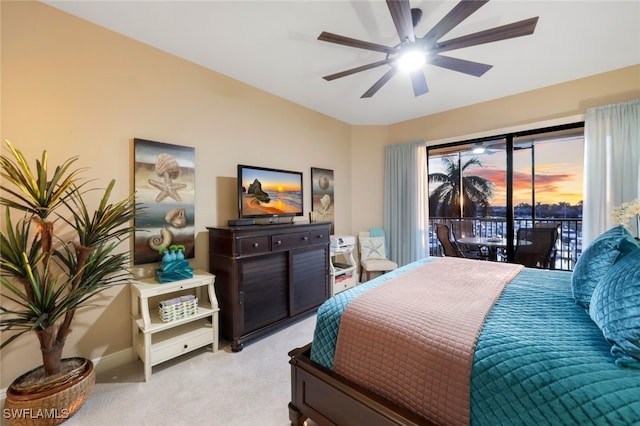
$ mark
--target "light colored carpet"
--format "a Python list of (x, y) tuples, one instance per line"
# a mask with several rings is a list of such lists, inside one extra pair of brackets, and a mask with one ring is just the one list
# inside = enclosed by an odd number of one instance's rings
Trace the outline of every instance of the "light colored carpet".
[(232, 353), (227, 343), (222, 341), (217, 354), (203, 349), (156, 366), (149, 382), (144, 382), (143, 363), (138, 360), (117, 369), (98, 374), (93, 394), (75, 416), (65, 421), (64, 426), (90, 425), (94, 426), (165, 425), (249, 425), (282, 426), (289, 425), (287, 404), (290, 400), (290, 371), (288, 351), (311, 342), (316, 319), (314, 314), (289, 326), (248, 344), (238, 353)]

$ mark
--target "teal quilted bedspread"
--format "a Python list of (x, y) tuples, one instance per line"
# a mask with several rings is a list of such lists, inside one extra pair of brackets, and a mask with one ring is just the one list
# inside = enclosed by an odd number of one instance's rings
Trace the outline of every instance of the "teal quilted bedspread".
[[(471, 424), (479, 425), (640, 425), (640, 370), (620, 368), (614, 364), (610, 345), (584, 309), (575, 304), (571, 291), (570, 272), (525, 269), (507, 286), (490, 313), (477, 343), (471, 378)], [(312, 360), (331, 369), (341, 314), (354, 297), (416, 266), (411, 264), (329, 299), (319, 309), (311, 356)], [(430, 262), (428, 258), (418, 263)]]

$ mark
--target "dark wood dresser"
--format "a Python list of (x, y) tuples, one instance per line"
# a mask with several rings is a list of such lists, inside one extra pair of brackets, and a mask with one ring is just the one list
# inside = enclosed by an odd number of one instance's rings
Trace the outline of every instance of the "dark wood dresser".
[(236, 352), (242, 350), (244, 343), (282, 326), (315, 309), (329, 297), (329, 236), (331, 223), (287, 224), (219, 227), (208, 227), (209, 235), (209, 271), (215, 275), (215, 291), (220, 305), (220, 329), (223, 337), (231, 341), (231, 349)]

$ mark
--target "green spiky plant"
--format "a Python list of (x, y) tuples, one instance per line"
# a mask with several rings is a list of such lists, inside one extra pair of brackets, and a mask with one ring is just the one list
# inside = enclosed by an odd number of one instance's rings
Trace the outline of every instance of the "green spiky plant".
[[(85, 169), (72, 168), (79, 157), (72, 157), (53, 169), (48, 168), (46, 149), (33, 170), (23, 155), (7, 140), (9, 155), (0, 156), (0, 175), (2, 179), (0, 205), (5, 206), (4, 225), (0, 231), (0, 281), (3, 288), (3, 298), (12, 302), (11, 306), (0, 306), (0, 331), (12, 333), (0, 345), (0, 350), (23, 334), (33, 331), (39, 339), (44, 370), (47, 377), (61, 372), (63, 348), (77, 309), (86, 305), (90, 298), (111, 286), (124, 283), (129, 276), (129, 251), (117, 251), (118, 246), (131, 236), (135, 211), (135, 193), (115, 203), (108, 202), (116, 180), (111, 180), (95, 210), (91, 211), (85, 202), (85, 195), (95, 188), (87, 188), (88, 182), (81, 177)], [(64, 240), (54, 232), (54, 225), (60, 225), (66, 233)], [(17, 212), (23, 215), (14, 225), (11, 212), (15, 218)], [(74, 231), (73, 241), (69, 242), (67, 236), (70, 231)]]

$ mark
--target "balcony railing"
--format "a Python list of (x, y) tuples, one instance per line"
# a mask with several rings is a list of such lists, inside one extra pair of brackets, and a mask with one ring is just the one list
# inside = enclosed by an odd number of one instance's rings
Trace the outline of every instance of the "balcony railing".
[[(578, 218), (547, 218), (543, 219), (515, 219), (514, 224), (514, 235), (519, 228), (531, 228), (534, 223), (560, 223), (558, 240), (556, 242), (556, 254), (555, 269), (572, 271), (578, 258), (582, 251), (582, 219)], [(464, 220), (473, 222), (475, 233), (477, 237), (502, 236), (507, 234), (507, 224), (505, 218), (464, 218)], [(435, 234), (435, 223), (448, 223), (459, 218), (430, 217), (429, 221), (430, 243), (430, 254), (433, 256), (443, 256), (442, 249)]]

